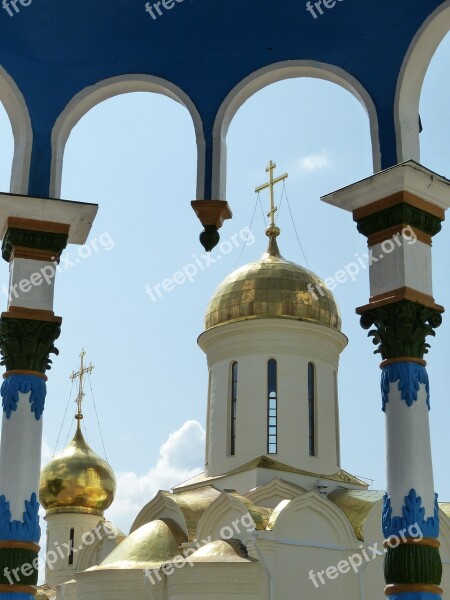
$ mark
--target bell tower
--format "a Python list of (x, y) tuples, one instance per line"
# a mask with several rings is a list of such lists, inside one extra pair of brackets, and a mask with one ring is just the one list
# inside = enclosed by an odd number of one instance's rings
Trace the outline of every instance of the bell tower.
[(338, 307), (332, 294), (318, 276), (306, 269), (282, 257), (276, 242), (281, 230), (275, 225), (274, 185), (287, 178), (287, 174), (274, 178), (275, 164), (271, 161), (266, 170), (269, 174), (269, 182), (257, 188), (257, 192), (269, 188), (270, 200), (270, 224), (265, 233), (269, 237), (267, 250), (261, 258), (235, 271), (220, 284), (209, 303), (206, 313), (204, 333), (199, 337), (199, 345), (207, 356), (210, 380), (208, 404), (206, 463), (205, 475), (216, 476), (238, 471), (253, 461), (263, 458), (295, 470), (334, 476), (340, 469), (338, 402), (337, 388), (339, 357), (348, 342), (341, 330), (341, 321)]

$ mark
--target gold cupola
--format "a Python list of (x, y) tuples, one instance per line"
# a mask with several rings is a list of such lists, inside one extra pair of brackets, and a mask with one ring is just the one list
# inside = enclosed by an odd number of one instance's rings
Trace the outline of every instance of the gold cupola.
[(205, 330), (228, 323), (259, 318), (287, 318), (321, 324), (341, 330), (340, 311), (332, 293), (318, 276), (303, 267), (287, 260), (281, 256), (276, 239), (280, 234), (280, 229), (276, 226), (274, 217), (277, 209), (274, 205), (274, 185), (287, 179), (287, 173), (274, 179), (273, 172), (276, 166), (271, 160), (266, 170), (269, 174), (269, 182), (255, 188), (257, 193), (268, 188), (270, 193), (270, 224), (266, 231), (269, 241), (268, 249), (258, 261), (252, 262), (234, 271), (218, 286), (207, 307), (205, 318)]
[(41, 472), (39, 496), (40, 502), (48, 514), (65, 513), (82, 513), (103, 516), (104, 511), (110, 506), (114, 498), (116, 487), (116, 481), (114, 473), (108, 463), (94, 452), (86, 442), (82, 433), (80, 424), (83, 417), (81, 404), (84, 396), (83, 389), (83, 376), (92, 370), (92, 365), (85, 368), (83, 362), (85, 352), (81, 352), (81, 367), (78, 372), (72, 374), (72, 379), (79, 379), (79, 388), (77, 400), (78, 406), (78, 411), (75, 417), (77, 424), (75, 436), (67, 447), (47, 464)]
[(69, 445), (49, 463), (44, 468), (41, 473), (39, 497), (42, 505), (49, 514), (74, 512), (103, 515), (104, 511), (110, 506), (114, 498), (116, 486), (115, 475), (108, 463), (96, 454), (87, 444), (82, 434), (78, 419), (76, 433)]
[(282, 257), (279, 251), (275, 235), (269, 227), (267, 233), (270, 239), (268, 249), (258, 261), (252, 262), (231, 273), (217, 288), (207, 307), (205, 319), (205, 329), (233, 322), (259, 318), (288, 318), (322, 324), (341, 330), (340, 311), (332, 293), (325, 285), (322, 279), (310, 271)]

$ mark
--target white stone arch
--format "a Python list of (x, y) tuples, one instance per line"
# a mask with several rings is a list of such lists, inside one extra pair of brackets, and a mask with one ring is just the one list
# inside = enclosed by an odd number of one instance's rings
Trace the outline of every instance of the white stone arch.
[(274, 477), (270, 482), (246, 493), (245, 496), (255, 505), (264, 507), (274, 509), (284, 500), (291, 500), (303, 493), (307, 493), (305, 489), (292, 483), (283, 480), (276, 477)]
[(159, 491), (155, 497), (141, 509), (133, 523), (130, 530), (130, 534), (144, 525), (155, 520), (170, 519), (177, 523), (184, 533), (188, 536), (188, 531), (185, 519), (183, 513), (177, 504), (170, 498), (171, 494), (167, 491)]
[(264, 528), (265, 525), (261, 526), (261, 515), (256, 507), (251, 502), (235, 493), (222, 492), (220, 496), (211, 504), (199, 520), (197, 531), (197, 538), (200, 542), (206, 540), (213, 541), (221, 539), (221, 533), (223, 528), (227, 528), (225, 532), (228, 536), (233, 529), (233, 538), (245, 540), (251, 536), (251, 532), (255, 529)]
[(420, 98), (425, 76), (431, 61), (438, 47), (450, 29), (450, 0), (447, 0), (432, 13), (424, 23), (415, 36), (404, 59), (397, 86), (395, 104), (395, 122), (397, 142), (397, 154), (399, 163), (412, 159), (420, 163), (419, 121), (418, 121)]
[(340, 68), (329, 64), (308, 60), (292, 60), (272, 64), (256, 71), (240, 82), (228, 95), (223, 102), (217, 114), (213, 131), (213, 156), (212, 199), (225, 199), (226, 191), (226, 170), (227, 152), (226, 139), (228, 130), (233, 118), (241, 106), (253, 95), (269, 85), (287, 79), (303, 77), (322, 79), (337, 84), (345, 89), (358, 99), (365, 109), (369, 118), (372, 143), (373, 163), (374, 172), (381, 171), (381, 157), (378, 128), (378, 117), (374, 103), (368, 92), (358, 80)]
[(10, 184), (10, 193), (27, 194), (33, 137), (31, 121), (25, 100), (17, 85), (4, 68), (0, 64), (0, 99), (9, 117), (12, 129), (14, 140), (14, 151)]
[[(288, 503), (284, 509), (280, 512), (273, 528), (273, 535), (275, 540), (293, 539), (303, 542), (307, 545), (321, 544), (338, 549), (349, 549), (356, 546), (357, 541), (350, 523), (341, 510), (336, 507), (333, 503), (315, 492), (311, 491), (296, 498)], [(316, 527), (319, 522), (321, 527)]]
[(203, 199), (205, 174), (205, 142), (202, 122), (199, 112), (188, 95), (175, 85), (168, 81), (158, 77), (142, 74), (129, 74), (106, 79), (84, 89), (73, 97), (59, 116), (52, 130), (52, 154), (50, 188), (50, 197), (60, 198), (64, 151), (67, 141), (72, 130), (82, 117), (94, 107), (104, 101), (115, 96), (135, 92), (148, 92), (162, 94), (176, 101), (187, 109), (193, 121), (197, 145), (197, 199)]

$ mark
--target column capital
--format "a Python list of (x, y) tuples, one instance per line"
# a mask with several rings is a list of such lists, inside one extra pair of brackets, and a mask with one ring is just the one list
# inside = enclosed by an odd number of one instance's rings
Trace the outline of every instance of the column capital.
[[(320, 199), (325, 202), (353, 213), (357, 216), (363, 216), (365, 212), (371, 213), (371, 206), (379, 210), (382, 206), (376, 204), (391, 198), (398, 193), (405, 193), (405, 197), (420, 199), (418, 208), (422, 208), (425, 212), (433, 212), (437, 216), (441, 216), (450, 206), (450, 180), (443, 177), (412, 160), (405, 162), (375, 174), (365, 179), (326, 195)], [(385, 208), (389, 205), (387, 201)]]
[(17, 227), (18, 223), (23, 225), (19, 228), (29, 231), (43, 231), (54, 234), (67, 232), (67, 243), (83, 245), (86, 241), (98, 210), (97, 204), (37, 197), (0, 193), (0, 236), (2, 240), (10, 227)]

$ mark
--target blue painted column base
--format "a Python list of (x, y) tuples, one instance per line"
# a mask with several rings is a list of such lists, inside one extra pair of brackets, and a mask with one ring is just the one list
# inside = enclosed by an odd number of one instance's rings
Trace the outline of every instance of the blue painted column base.
[(9, 593), (0, 593), (0, 600), (34, 600), (35, 596), (31, 594), (17, 593), (11, 593), (7, 592)]
[(388, 600), (441, 600), (442, 596), (436, 594), (425, 592), (407, 592), (405, 593), (395, 594), (387, 597)]

